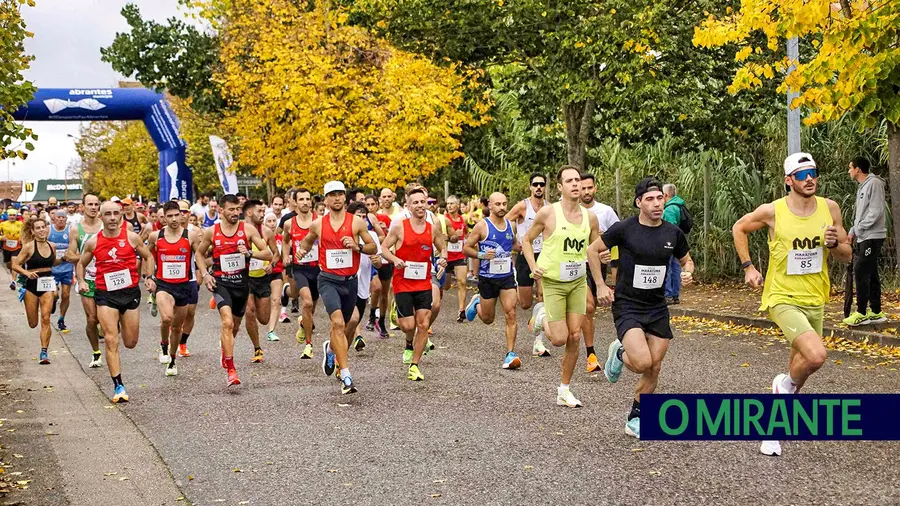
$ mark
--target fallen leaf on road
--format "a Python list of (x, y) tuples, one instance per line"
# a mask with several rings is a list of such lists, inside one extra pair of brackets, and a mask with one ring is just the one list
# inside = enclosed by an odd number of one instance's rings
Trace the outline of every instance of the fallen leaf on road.
[(179, 501), (184, 501), (185, 499), (184, 495), (179, 497), (174, 500)]
[(349, 483), (344, 483), (343, 485), (346, 487), (350, 487), (354, 484), (351, 482)]
[(21, 480), (16, 482), (17, 485), (27, 485), (27, 484), (32, 482), (34, 480)]
[(17, 415), (18, 414), (21, 414), (25, 412), (22, 410), (16, 410)]
[(250, 501), (241, 501), (237, 504), (240, 505), (246, 505), (250, 504)]
[(349, 407), (352, 405), (343, 403), (338, 403), (338, 407)]
[(529, 465), (525, 465), (524, 468), (526, 470), (532, 470), (533, 468), (533, 466)]
[(107, 405), (109, 406), (104, 406), (104, 409), (113, 409), (116, 407), (112, 405)]
[(649, 475), (656, 476), (660, 476), (661, 474), (661, 472), (657, 470), (650, 470), (649, 473)]
[(118, 474), (117, 472), (106, 472), (102, 474), (105, 476), (114, 476)]
[(646, 450), (643, 448), (632, 448), (631, 451), (634, 452), (642, 452)]
[(328, 469), (327, 472), (330, 473), (335, 473), (339, 470), (335, 469)]
[(841, 359), (837, 359), (833, 361), (836, 365), (840, 365), (842, 364), (842, 360)]
[(750, 364), (746, 362), (742, 364), (741, 367), (749, 367), (750, 365)]
[(14, 454), (12, 455), (16, 458), (23, 458), (24, 456), (25, 455), (18, 454)]
[(243, 471), (243, 470), (238, 468), (234, 468), (233, 471), (235, 473), (242, 473)]
[(274, 465), (274, 462), (265, 462), (265, 465)]
[(15, 429), (7, 429), (7, 432), (14, 432), (17, 430)]
[(193, 481), (194, 480), (194, 476), (192, 475), (188, 475), (187, 478), (189, 481)]
[(123, 476), (118, 478), (119, 481), (126, 481), (130, 479), (126, 476)]
[(438, 480), (433, 480), (433, 483), (438, 484), (442, 484), (446, 482), (446, 479), (436, 479)]
[(430, 495), (432, 496), (430, 497), (435, 498), (439, 498), (443, 495), (439, 493), (435, 493)]

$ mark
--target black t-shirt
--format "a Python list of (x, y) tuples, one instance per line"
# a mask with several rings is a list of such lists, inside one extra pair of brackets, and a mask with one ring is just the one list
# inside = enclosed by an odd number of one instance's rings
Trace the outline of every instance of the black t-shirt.
[(657, 227), (652, 227), (641, 224), (636, 216), (612, 225), (602, 236), (603, 243), (610, 248), (618, 245), (619, 263), (614, 301), (614, 305), (620, 308), (624, 306), (646, 308), (664, 307), (666, 303), (664, 287), (666, 273), (671, 257), (682, 258), (689, 252), (689, 247), (685, 234), (676, 226), (664, 221)]
[(280, 219), (279, 223), (278, 228), (284, 230), (285, 226), (285, 222), (286, 223), (297, 215), (298, 214), (294, 211), (290, 211), (290, 212), (286, 214)]

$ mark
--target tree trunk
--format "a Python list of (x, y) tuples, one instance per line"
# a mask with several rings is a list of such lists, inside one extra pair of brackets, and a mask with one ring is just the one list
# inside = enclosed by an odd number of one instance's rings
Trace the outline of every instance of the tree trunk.
[(893, 230), (894, 253), (896, 265), (900, 266), (900, 126), (894, 123), (888, 122), (887, 130), (888, 132), (888, 153), (889, 181)]
[(586, 170), (586, 151), (590, 128), (590, 121), (594, 111), (594, 101), (590, 99), (580, 102), (567, 103), (563, 104), (564, 115), (566, 127), (567, 149), (567, 156), (568, 164), (575, 166), (582, 170)]

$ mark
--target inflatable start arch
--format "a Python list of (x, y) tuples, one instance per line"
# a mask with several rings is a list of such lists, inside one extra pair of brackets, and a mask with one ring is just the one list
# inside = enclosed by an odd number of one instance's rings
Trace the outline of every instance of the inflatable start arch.
[(13, 114), (14, 119), (22, 121), (98, 121), (139, 120), (143, 121), (159, 152), (159, 198), (161, 202), (176, 198), (192, 201), (192, 174), (185, 161), (186, 143), (179, 137), (179, 124), (164, 95), (144, 88), (111, 88), (79, 89), (39, 89), (32, 100)]

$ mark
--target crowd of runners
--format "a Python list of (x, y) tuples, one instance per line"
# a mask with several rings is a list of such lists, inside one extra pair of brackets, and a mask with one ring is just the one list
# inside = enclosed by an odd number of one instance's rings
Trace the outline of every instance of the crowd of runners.
[[(60, 207), (19, 221), (11, 210), (0, 231), (6, 266), (21, 279), (28, 325), (40, 329), (40, 364), (48, 364), (52, 314), (59, 308), (58, 331), (68, 332), (64, 318), (74, 286), (82, 301), (93, 369), (106, 362), (114, 387), (113, 402), (128, 401), (119, 359), (119, 340), (129, 349), (137, 346), (142, 295), (146, 292), (160, 328), (159, 358), (168, 377), (178, 375), (176, 361), (190, 356), (188, 344), (203, 286), (220, 318), (221, 363), (228, 386), (240, 385), (234, 352), (243, 325), (254, 347), (251, 363), (264, 361), (260, 325), (268, 342), (280, 341), (275, 324), (295, 324), (301, 359), (321, 359), (323, 374), (337, 378), (342, 395), (358, 392), (351, 369), (351, 350), (361, 351), (366, 345), (363, 329), (383, 339), (399, 328), (406, 340), (398, 352), (410, 381), (425, 380), (424, 356), (436, 349), (431, 339), (445, 289), (458, 293), (457, 321), (492, 324), (502, 310), (503, 334), (497, 338), (497, 364), (503, 369), (523, 369), (516, 312), (530, 311), (531, 354), (537, 360), (552, 359), (545, 342), (562, 351), (556, 404), (575, 408), (583, 405), (570, 388), (583, 344), (587, 373), (601, 371), (614, 384), (626, 368), (638, 377), (625, 421), (625, 433), (640, 438), (640, 397), (657, 389), (663, 361), (673, 336), (663, 284), (674, 257), (681, 269), (681, 282), (688, 285), (695, 272), (685, 231), (662, 219), (665, 201), (662, 183), (651, 176), (637, 183), (632, 201), (638, 215), (620, 221), (613, 208), (595, 201), (595, 177), (566, 165), (551, 176), (531, 174), (528, 197), (512, 204), (503, 193), (494, 193), (474, 204), (450, 195), (442, 205), (423, 185), (406, 185), (402, 206), (388, 187), (375, 196), (332, 180), (319, 191), (297, 187), (267, 203), (241, 195), (203, 196), (196, 202), (172, 201), (140, 211), (130, 199), (102, 201), (96, 194), (83, 194), (83, 210)], [(773, 379), (773, 394), (794, 394), (827, 359), (822, 337), (823, 307), (829, 295), (828, 257), (848, 263), (851, 249), (836, 202), (817, 196), (818, 171), (811, 154), (798, 153), (784, 160), (785, 197), (759, 207), (733, 225), (734, 240), (749, 286), (763, 286), (762, 305), (792, 345), (787, 370)], [(611, 304), (614, 329), (602, 364), (594, 348), (594, 309)], [(765, 280), (753, 264), (747, 234), (767, 228), (770, 260)], [(312, 315), (325, 310), (330, 327), (317, 332)], [(766, 441), (760, 452), (780, 456), (778, 441)], [(556, 186), (558, 201), (548, 201), (550, 186)]]

